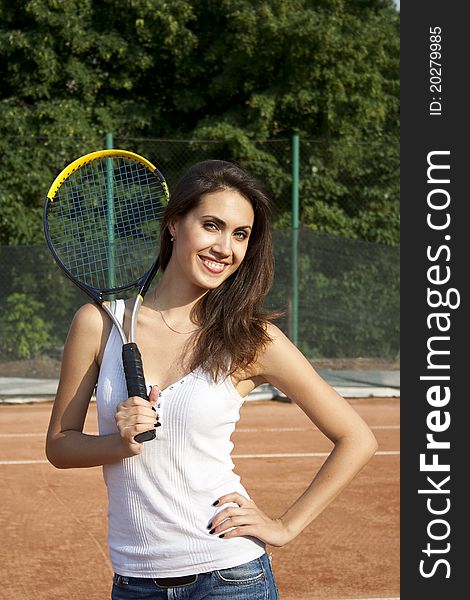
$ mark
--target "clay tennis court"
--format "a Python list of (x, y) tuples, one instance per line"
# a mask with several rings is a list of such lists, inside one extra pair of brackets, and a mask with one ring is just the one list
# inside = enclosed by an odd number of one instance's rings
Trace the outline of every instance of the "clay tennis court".
[[(99, 600), (109, 598), (112, 572), (107, 552), (106, 533), (106, 495), (100, 468), (57, 470), (45, 460), (44, 439), (52, 404), (46, 403), (24, 405), (0, 405), (0, 475), (2, 483), (0, 560), (2, 576), (0, 599), (20, 598), (24, 600)], [(342, 494), (305, 530), (292, 542), (283, 548), (269, 548), (282, 600), (327, 599), (396, 599), (399, 595), (399, 399), (370, 398), (349, 400), (372, 428), (379, 442), (377, 454)], [(278, 516), (303, 492), (324, 460), (332, 445), (312, 424), (297, 406), (286, 402), (245, 402), (233, 440), (235, 445), (233, 456), (236, 469), (253, 500), (269, 515)], [(93, 404), (85, 427), (88, 432), (97, 432), (95, 409)]]

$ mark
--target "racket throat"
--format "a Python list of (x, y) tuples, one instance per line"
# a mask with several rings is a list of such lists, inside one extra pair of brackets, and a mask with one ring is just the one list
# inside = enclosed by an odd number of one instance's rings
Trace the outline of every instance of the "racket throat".
[(130, 343), (135, 341), (135, 328), (137, 320), (137, 314), (143, 302), (143, 298), (140, 293), (136, 297), (133, 307), (130, 323), (129, 338)]
[(109, 301), (102, 301), (98, 303), (106, 312), (111, 319), (113, 323), (115, 323), (117, 331), (118, 331), (121, 338), (123, 344), (126, 344), (128, 341), (122, 328), (120, 323), (116, 320), (116, 314), (117, 300), (113, 300)]

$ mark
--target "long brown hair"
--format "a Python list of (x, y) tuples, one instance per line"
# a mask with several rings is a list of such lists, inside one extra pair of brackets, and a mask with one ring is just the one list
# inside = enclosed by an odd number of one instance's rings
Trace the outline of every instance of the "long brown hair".
[(194, 209), (203, 195), (226, 189), (236, 190), (251, 203), (254, 213), (254, 222), (246, 254), (238, 269), (219, 286), (208, 291), (195, 305), (191, 317), (200, 327), (191, 344), (190, 369), (202, 368), (216, 379), (230, 371), (244, 370), (255, 361), (258, 354), (271, 340), (266, 330), (267, 321), (278, 315), (263, 311), (262, 303), (272, 284), (274, 271), (271, 226), (271, 212), (269, 199), (254, 178), (233, 163), (219, 160), (208, 160), (196, 164), (185, 173), (174, 189), (162, 220), (160, 258), (161, 269), (165, 270), (172, 255), (172, 244), (169, 224)]

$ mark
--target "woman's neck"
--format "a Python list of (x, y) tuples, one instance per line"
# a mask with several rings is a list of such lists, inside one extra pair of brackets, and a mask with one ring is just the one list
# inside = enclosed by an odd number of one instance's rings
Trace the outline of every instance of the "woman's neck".
[(203, 288), (197, 287), (191, 284), (186, 280), (174, 277), (166, 270), (161, 277), (153, 292), (148, 295), (148, 302), (144, 303), (149, 307), (155, 310), (164, 311), (168, 314), (173, 314), (181, 319), (186, 314), (188, 319), (192, 309), (199, 299), (206, 294), (208, 290)]

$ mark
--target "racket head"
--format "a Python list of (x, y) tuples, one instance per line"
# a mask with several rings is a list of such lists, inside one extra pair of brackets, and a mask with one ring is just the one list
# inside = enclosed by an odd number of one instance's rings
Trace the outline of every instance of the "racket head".
[(158, 253), (160, 242), (160, 220), (169, 199), (168, 186), (163, 176), (157, 168), (145, 158), (129, 151), (114, 149), (94, 152), (83, 156), (70, 163), (55, 179), (47, 194), (44, 210), (44, 230), (47, 243), (56, 261), (67, 276), (79, 287), (95, 300), (101, 303), (109, 296), (114, 298), (129, 290), (139, 288), (139, 293), (143, 296), (158, 268)]

